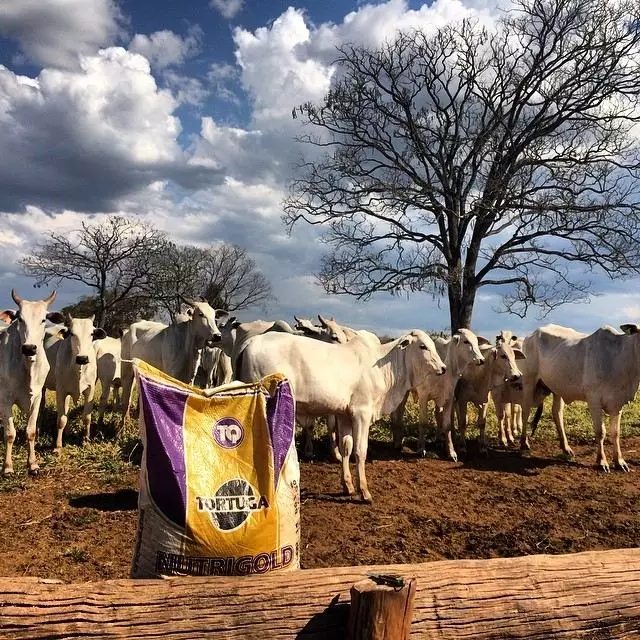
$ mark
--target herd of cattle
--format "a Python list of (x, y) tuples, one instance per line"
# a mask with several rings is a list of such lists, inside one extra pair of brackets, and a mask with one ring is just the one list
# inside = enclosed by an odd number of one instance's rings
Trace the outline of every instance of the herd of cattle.
[[(640, 326), (633, 324), (621, 325), (622, 333), (606, 326), (589, 335), (556, 325), (548, 325), (521, 339), (504, 330), (492, 342), (464, 328), (448, 338), (433, 338), (419, 329), (383, 344), (373, 332), (351, 329), (319, 315), (320, 325), (296, 317), (295, 328), (283, 321), (239, 323), (229, 313), (213, 309), (206, 301), (190, 301), (186, 311), (171, 325), (146, 320), (133, 323), (120, 338), (108, 338), (103, 330), (94, 326), (93, 319), (73, 318), (48, 309), (56, 297), (55, 291), (44, 300), (26, 301), (11, 290), (17, 309), (0, 312), (6, 326), (0, 328), (0, 419), (3, 423), (5, 446), (4, 475), (13, 473), (12, 450), (16, 432), (11, 411), (15, 404), (27, 415), (28, 473), (39, 473), (35, 451), (36, 423), (44, 389), (56, 390), (58, 430), (55, 451), (60, 451), (71, 397), (76, 403), (82, 395), (84, 432), (89, 438), (96, 380), (102, 382), (98, 416), (101, 422), (110, 392), (121, 387), (122, 424), (127, 419), (134, 382), (132, 359), (139, 358), (182, 381), (210, 388), (236, 380), (250, 383), (274, 372), (281, 372), (290, 380), (296, 400), (297, 419), (305, 431), (304, 453), (313, 454), (312, 427), (316, 416), (326, 416), (335, 460), (340, 461), (343, 489), (352, 495), (358, 489), (364, 501), (371, 501), (365, 472), (369, 427), (384, 414), (391, 414), (395, 446), (402, 447), (404, 405), (412, 392), (420, 407), (419, 451), (424, 450), (424, 425), (429, 402), (434, 401), (436, 421), (450, 459), (458, 460), (451, 431), (456, 416), (462, 449), (465, 445), (468, 402), (477, 406), (481, 448), (486, 448), (485, 427), (489, 398), (494, 400), (502, 444), (508, 447), (519, 433), (521, 448), (529, 448), (527, 429), (530, 412), (535, 408), (532, 431), (540, 419), (545, 396), (553, 394), (552, 412), (563, 452), (572, 456), (563, 425), (563, 403), (578, 400), (587, 402), (597, 438), (597, 465), (609, 472), (604, 446), (603, 412), (609, 414), (618, 468), (629, 471), (620, 449), (620, 411), (634, 397), (640, 383)], [(354, 452), (356, 464), (356, 487), (351, 477), (349, 461)]]

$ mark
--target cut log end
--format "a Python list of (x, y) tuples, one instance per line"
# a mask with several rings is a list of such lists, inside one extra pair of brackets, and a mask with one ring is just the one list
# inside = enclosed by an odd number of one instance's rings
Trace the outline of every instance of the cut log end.
[(400, 583), (394, 585), (393, 581), (383, 575), (382, 579), (375, 577), (357, 582), (351, 589), (351, 605), (347, 636), (347, 640), (408, 640), (411, 625), (416, 584), (415, 578), (400, 579)]

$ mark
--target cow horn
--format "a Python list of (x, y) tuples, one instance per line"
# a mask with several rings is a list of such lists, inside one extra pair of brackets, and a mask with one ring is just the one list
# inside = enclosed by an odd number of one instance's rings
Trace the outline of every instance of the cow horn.
[(50, 294), (44, 301), (47, 305), (49, 305), (53, 303), (56, 298), (57, 294), (57, 290), (53, 290)]
[(23, 302), (23, 298), (16, 293), (15, 289), (11, 289), (11, 294), (12, 298), (17, 305), (19, 305)]

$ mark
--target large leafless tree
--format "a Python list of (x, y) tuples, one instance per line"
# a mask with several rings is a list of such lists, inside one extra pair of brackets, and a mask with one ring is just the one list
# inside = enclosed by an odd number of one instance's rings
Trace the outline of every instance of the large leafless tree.
[(267, 304), (273, 298), (270, 284), (244, 249), (234, 245), (223, 244), (205, 249), (189, 245), (185, 246), (170, 244), (159, 257), (159, 263), (154, 270), (154, 289), (156, 298), (172, 321), (180, 311), (185, 299), (202, 296), (215, 308), (234, 311)]
[(111, 216), (103, 223), (82, 222), (79, 229), (66, 233), (53, 232), (27, 256), (21, 262), (26, 274), (35, 278), (35, 286), (43, 286), (53, 282), (58, 284), (65, 280), (80, 283), (95, 291), (93, 299), (96, 326), (103, 326), (106, 317), (112, 315), (127, 301), (151, 297), (153, 281), (153, 267), (167, 242), (164, 235), (152, 226), (120, 216)]
[(640, 271), (640, 231), (638, 130), (640, 78), (640, 4), (626, 0), (520, 0), (490, 28), (469, 20), (429, 33), (406, 33), (376, 51), (351, 45), (340, 48), (334, 84), (322, 104), (306, 104), (293, 111), (309, 124), (302, 140), (313, 147), (285, 204), (285, 222), (290, 226), (300, 220), (325, 226), (324, 238), (330, 246), (319, 277), (328, 291), (366, 297), (376, 292), (425, 291), (448, 297), (452, 330), (470, 325), (475, 298), (482, 287), (499, 288), (507, 309), (524, 316), (531, 304), (548, 310), (564, 302), (583, 298), (589, 293), (589, 272), (598, 268), (612, 277), (625, 277)]

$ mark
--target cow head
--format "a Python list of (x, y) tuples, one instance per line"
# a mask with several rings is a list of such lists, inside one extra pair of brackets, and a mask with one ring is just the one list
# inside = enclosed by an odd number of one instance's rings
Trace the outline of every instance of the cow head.
[(409, 383), (414, 387), (427, 376), (431, 374), (442, 375), (446, 373), (446, 366), (438, 354), (434, 343), (430, 336), (423, 331), (419, 330), (413, 330), (408, 334), (399, 339), (396, 348), (405, 353), (405, 360), (410, 377)]
[(640, 333), (640, 327), (638, 324), (628, 323), (626, 324), (620, 325), (620, 329), (626, 334), (628, 335), (632, 335)]
[(521, 360), (526, 358), (525, 354), (518, 348), (511, 346), (510, 343), (501, 341), (494, 347), (490, 348), (490, 356), (494, 361), (494, 367), (495, 375), (505, 382), (513, 384), (521, 384), (523, 375), (515, 360)]
[(34, 361), (39, 350), (43, 350), (43, 344), (45, 333), (45, 324), (47, 320), (56, 323), (63, 322), (63, 316), (57, 312), (47, 312), (48, 306), (56, 299), (56, 290), (43, 300), (35, 301), (25, 300), (12, 289), (11, 295), (18, 308), (17, 312), (13, 310), (0, 312), (0, 318), (7, 322), (15, 323), (20, 340), (22, 353), (28, 361)]
[(458, 365), (459, 371), (463, 370), (467, 364), (473, 363), (479, 366), (483, 364), (485, 360), (480, 348), (481, 345), (488, 345), (489, 341), (485, 338), (481, 336), (476, 336), (473, 332), (468, 329), (462, 328), (452, 336), (452, 340), (456, 346), (456, 351), (458, 359)]
[(501, 330), (500, 334), (496, 335), (496, 345), (503, 343), (510, 344), (513, 348), (513, 346), (517, 346), (518, 340), (518, 336), (514, 335), (511, 330)]
[(92, 341), (106, 338), (106, 333), (103, 329), (94, 327), (94, 316), (84, 319), (78, 318), (74, 318), (68, 313), (65, 319), (65, 330), (64, 328), (65, 339), (70, 341), (72, 355), (74, 364), (80, 366), (88, 364), (91, 360), (95, 360), (95, 352)]
[(217, 324), (217, 320), (222, 320), (229, 316), (228, 312), (214, 309), (205, 300), (200, 301), (191, 301), (191, 305), (193, 309), (192, 315), (190, 320), (194, 337), (196, 338), (196, 342), (201, 344), (204, 343), (213, 346), (213, 344), (221, 341), (221, 334)]
[(220, 325), (221, 339), (218, 345), (223, 352), (228, 356), (231, 357), (236, 336), (236, 329), (241, 323), (236, 321), (236, 316), (230, 316), (224, 324)]
[(318, 338), (322, 335), (323, 331), (322, 327), (314, 325), (309, 319), (304, 318), (300, 318), (294, 315), (295, 322), (294, 329), (309, 337), (314, 337)]
[(344, 344), (344, 343), (348, 342), (348, 338), (344, 330), (333, 318), (327, 319), (318, 314), (318, 318), (321, 324), (325, 336), (329, 342)]

